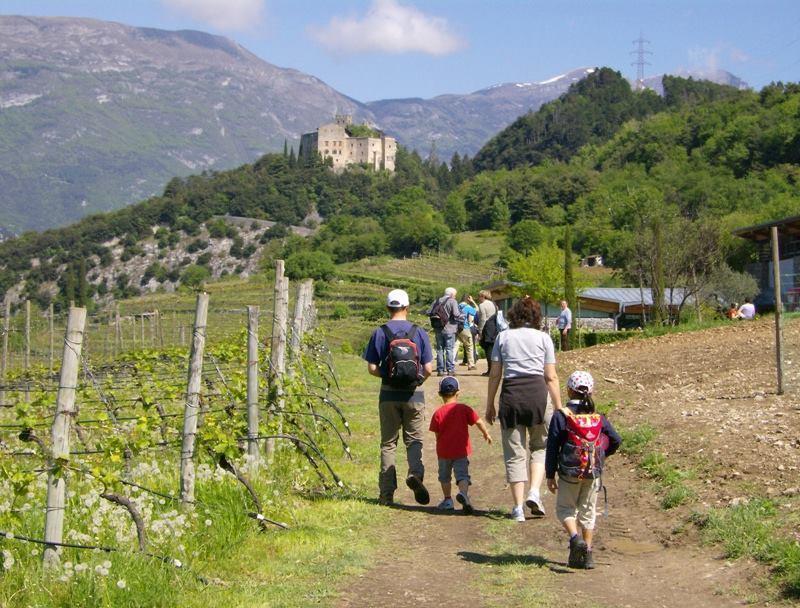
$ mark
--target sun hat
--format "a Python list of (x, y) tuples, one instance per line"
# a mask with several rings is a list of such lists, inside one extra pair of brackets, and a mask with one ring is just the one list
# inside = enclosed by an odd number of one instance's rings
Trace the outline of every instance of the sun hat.
[(407, 292), (401, 289), (396, 289), (389, 292), (387, 296), (387, 307), (394, 308), (403, 308), (409, 306), (409, 298)]
[(459, 384), (458, 379), (452, 376), (446, 376), (440, 381), (439, 386), (439, 395), (452, 395), (459, 391), (460, 388)]
[(567, 381), (567, 387), (576, 392), (590, 394), (593, 392), (594, 382), (593, 378), (589, 372), (585, 371), (574, 371), (569, 377)]

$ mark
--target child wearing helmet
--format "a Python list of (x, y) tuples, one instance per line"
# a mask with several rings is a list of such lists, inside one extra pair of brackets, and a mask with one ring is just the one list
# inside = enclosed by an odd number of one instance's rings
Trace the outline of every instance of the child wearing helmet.
[[(568, 564), (571, 568), (594, 569), (592, 543), (596, 517), (596, 501), (599, 490), (602, 486), (601, 476), (605, 457), (612, 455), (623, 441), (605, 416), (596, 412), (592, 397), (594, 384), (591, 374), (585, 371), (574, 371), (567, 381), (568, 401), (565, 407), (555, 413), (551, 421), (548, 434), (545, 467), (548, 489), (557, 494), (556, 505), (557, 516), (570, 536)], [(554, 478), (558, 471), (558, 483)]]

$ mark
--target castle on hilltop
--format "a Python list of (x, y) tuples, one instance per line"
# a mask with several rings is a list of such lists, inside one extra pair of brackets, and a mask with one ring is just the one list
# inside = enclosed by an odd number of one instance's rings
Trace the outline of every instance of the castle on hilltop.
[(325, 160), (331, 158), (334, 171), (339, 172), (352, 164), (365, 164), (376, 170), (386, 170), (394, 173), (397, 144), (395, 138), (386, 136), (383, 132), (366, 125), (354, 125), (350, 115), (336, 115), (334, 122), (320, 126), (316, 132), (307, 133), (302, 135), (300, 143), (299, 157), (308, 158), (316, 152)]

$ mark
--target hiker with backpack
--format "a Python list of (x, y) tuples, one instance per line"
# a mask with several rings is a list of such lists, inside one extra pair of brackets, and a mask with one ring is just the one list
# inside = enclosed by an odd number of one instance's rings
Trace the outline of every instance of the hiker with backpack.
[[(572, 568), (594, 569), (592, 544), (596, 518), (596, 502), (598, 493), (602, 485), (602, 475), (605, 457), (614, 454), (623, 441), (605, 416), (597, 412), (592, 398), (594, 382), (590, 373), (583, 371), (576, 371), (568, 377), (567, 386), (569, 400), (565, 407), (554, 415), (550, 424), (545, 465), (548, 489), (556, 495), (556, 513), (564, 528), (570, 536), (568, 564)], [(554, 478), (558, 471), (558, 483)]]
[(457, 290), (452, 287), (447, 287), (443, 296), (435, 300), (428, 311), (428, 315), (435, 334), (437, 372), (438, 376), (455, 375), (455, 359), (456, 335), (463, 325), (465, 316), (461, 311), (456, 300)]
[(484, 376), (489, 376), (492, 367), (491, 354), (498, 331), (496, 321), (496, 317), (498, 310), (491, 298), (491, 293), (487, 290), (481, 290), (478, 296), (479, 302), (477, 307), (478, 311), (477, 317), (478, 333), (478, 337), (479, 343), (485, 354), (487, 361), (487, 371), (482, 374)]
[(416, 502), (427, 505), (431, 498), (423, 483), (424, 467), (422, 459), (423, 437), (425, 430), (425, 399), (421, 384), (432, 374), (432, 349), (427, 333), (407, 319), (409, 299), (405, 290), (397, 289), (390, 292), (387, 297), (387, 308), (391, 319), (373, 332), (363, 356), (367, 362), (369, 374), (381, 378), (381, 386), (378, 400), (381, 441), (381, 449), (379, 483), (379, 504), (393, 505), (397, 482), (395, 459), (399, 433), (401, 429), (407, 454), (408, 470), (406, 485), (413, 491)]
[[(510, 328), (499, 333), (495, 341), (491, 357), (493, 363), (489, 377), (485, 419), (490, 425), (497, 419), (501, 424), (501, 434), (507, 481), (511, 491), (513, 506), (510, 517), (519, 522), (524, 522), (523, 500), (525, 484), (530, 480), (530, 487), (525, 502), (534, 517), (542, 517), (546, 514), (539, 490), (545, 476), (545, 456), (548, 428), (553, 411), (561, 408), (560, 389), (555, 366), (554, 344), (549, 334), (540, 330), (542, 319), (540, 304), (527, 296), (516, 301), (507, 314)], [(502, 381), (498, 412), (494, 400)]]

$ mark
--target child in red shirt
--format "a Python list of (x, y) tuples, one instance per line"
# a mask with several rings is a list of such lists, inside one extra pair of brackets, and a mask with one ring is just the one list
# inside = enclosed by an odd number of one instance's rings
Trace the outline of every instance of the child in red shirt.
[(472, 453), (468, 427), (474, 425), (480, 429), (485, 440), (491, 445), (492, 441), (485, 424), (471, 407), (458, 402), (459, 384), (455, 377), (449, 376), (442, 379), (439, 386), (439, 394), (444, 404), (437, 409), (431, 420), (430, 428), (436, 435), (437, 442), (436, 446), (439, 466), (438, 478), (441, 484), (444, 499), (436, 508), (444, 510), (454, 510), (454, 505), (451, 493), (451, 480), (453, 471), (459, 491), (455, 499), (461, 504), (465, 514), (471, 514), (473, 509), (468, 496), (470, 481), (468, 456)]

